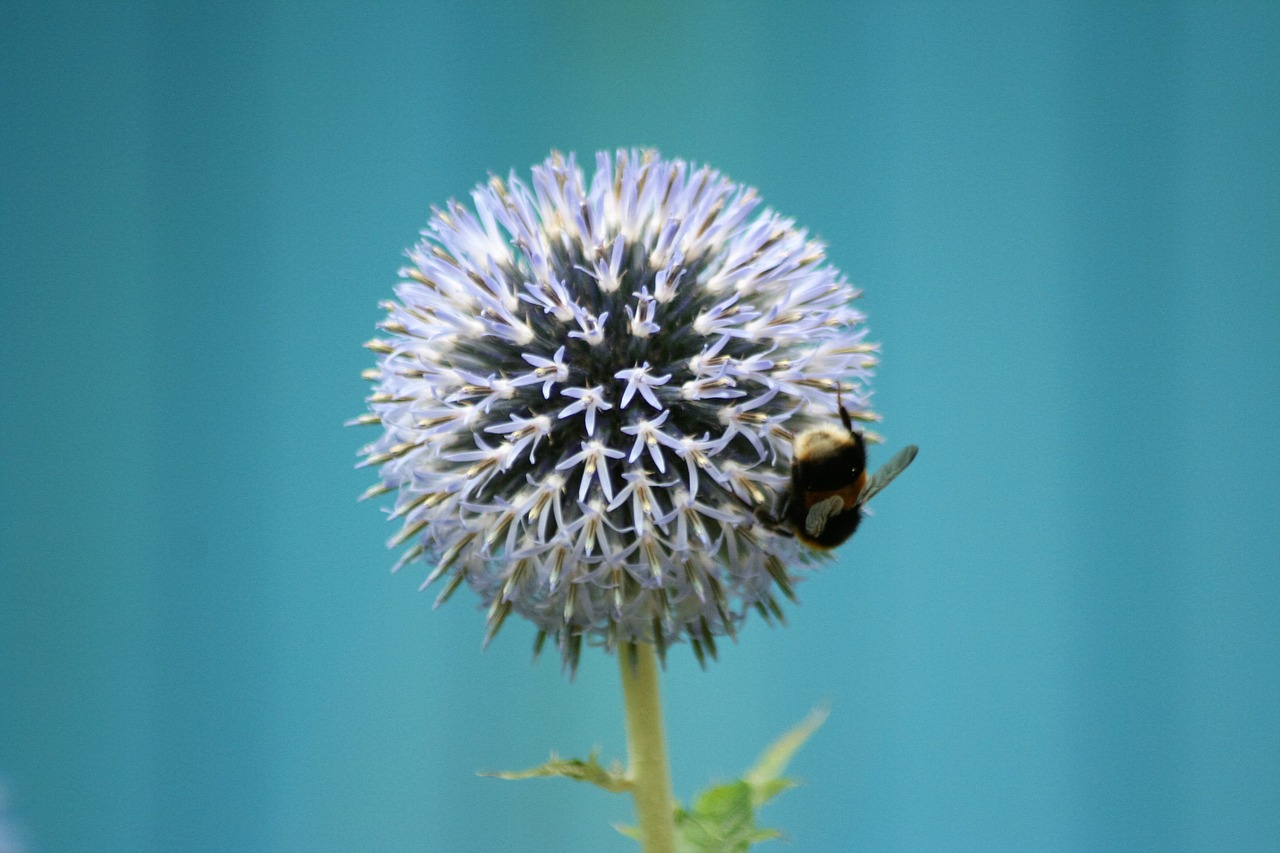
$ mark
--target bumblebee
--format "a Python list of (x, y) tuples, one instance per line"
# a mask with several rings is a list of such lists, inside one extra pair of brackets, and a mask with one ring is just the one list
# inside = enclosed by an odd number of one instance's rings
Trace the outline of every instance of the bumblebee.
[(850, 415), (837, 395), (843, 430), (833, 426), (819, 426), (802, 431), (794, 437), (791, 482), (778, 494), (771, 512), (760, 506), (752, 511), (765, 527), (783, 535), (792, 535), (811, 547), (823, 550), (835, 548), (849, 539), (859, 527), (864, 505), (912, 463), (919, 449), (914, 445), (906, 446), (869, 477), (866, 471), (866, 449), (863, 435), (854, 429)]

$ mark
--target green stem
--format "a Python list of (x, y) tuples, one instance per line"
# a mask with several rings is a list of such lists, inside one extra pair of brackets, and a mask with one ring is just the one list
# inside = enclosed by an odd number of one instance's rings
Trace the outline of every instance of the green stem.
[(624, 695), (630, 780), (642, 838), (641, 846), (644, 853), (675, 853), (674, 800), (663, 729), (656, 657), (652, 645), (642, 644), (623, 644), (618, 653)]

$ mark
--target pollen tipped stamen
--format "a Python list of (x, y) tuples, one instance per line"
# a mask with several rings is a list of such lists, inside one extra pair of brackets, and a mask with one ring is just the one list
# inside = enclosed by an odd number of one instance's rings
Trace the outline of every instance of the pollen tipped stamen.
[(701, 669), (706, 670), (706, 657), (700, 640), (697, 637), (691, 636), (688, 639), (695, 658)]
[(563, 607), (563, 619), (566, 625), (572, 625), (574, 620), (576, 607), (576, 602), (578, 591), (578, 585), (570, 584), (567, 591)]
[(397, 459), (422, 446), (420, 442), (405, 442), (393, 446), (380, 453), (372, 453), (364, 460), (357, 464), (357, 468), (381, 465), (389, 461)]
[(388, 517), (393, 520), (401, 518), (411, 513), (433, 498), (437, 493), (428, 492), (422, 494), (400, 504), (396, 508)]
[(701, 575), (692, 564), (686, 563), (685, 567), (686, 579), (699, 602), (705, 604), (706, 600), (706, 596), (705, 587)]
[(661, 555), (656, 543), (649, 539), (645, 539), (642, 543), (641, 547), (649, 567), (651, 576), (656, 585), (661, 585), (663, 578), (663, 569)]
[(795, 597), (791, 580), (783, 563), (771, 554), (765, 557), (765, 566), (768, 572), (784, 595), (790, 600), (794, 601)]
[(624, 588), (626, 575), (621, 567), (617, 566), (612, 570), (613, 598), (614, 613), (615, 619), (621, 619), (623, 614), (626, 597)]
[(404, 566), (420, 557), (424, 551), (424, 545), (420, 543), (413, 546), (402, 554), (393, 566), (391, 570), (393, 574), (399, 571)]
[(495, 544), (506, 535), (516, 517), (514, 512), (508, 511), (501, 514), (489, 532), (485, 535), (484, 544), (484, 548), (486, 552), (491, 552)]
[(384, 483), (378, 483), (368, 488), (356, 499), (361, 502), (386, 494), (395, 490), (395, 487)]
[(464, 534), (452, 545), (442, 555), (436, 567), (428, 576), (421, 586), (420, 591), (427, 588), (452, 567), (464, 550), (478, 535), (474, 532), (469, 532)]
[[(659, 615), (652, 616), (651, 631), (651, 638), (661, 665), (665, 668), (667, 648), (665, 637), (666, 630), (662, 619)], [(665, 607), (661, 608), (665, 611)]]
[(505, 621), (512, 611), (513, 607), (512, 603), (504, 599), (497, 599), (490, 608), (487, 617), (488, 627), (481, 648), (487, 648), (489, 644), (496, 636)]
[(466, 576), (462, 573), (455, 574), (442, 590), (433, 603), (432, 609), (436, 609), (446, 602), (462, 584)]
[(548, 577), (548, 583), (549, 591), (554, 592), (558, 589), (562, 573), (566, 562), (571, 553), (568, 548), (559, 547), (554, 550), (552, 565)]
[(388, 548), (394, 548), (399, 547), (419, 533), (424, 529), (427, 523), (426, 519), (407, 524), (388, 542)]

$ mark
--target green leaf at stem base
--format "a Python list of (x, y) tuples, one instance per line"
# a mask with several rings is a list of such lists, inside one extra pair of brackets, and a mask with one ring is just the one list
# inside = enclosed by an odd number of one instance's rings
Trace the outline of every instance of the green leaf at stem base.
[[(781, 833), (774, 829), (755, 827), (755, 809), (797, 784), (780, 776), (798, 749), (826, 719), (828, 712), (824, 707), (814, 710), (800, 723), (768, 747), (742, 779), (716, 786), (698, 795), (690, 809), (677, 806), (675, 816), (678, 853), (744, 853), (752, 844), (781, 837)], [(617, 826), (618, 831), (633, 838), (639, 838), (636, 828)]]
[(609, 769), (604, 768), (597, 759), (598, 752), (593, 751), (586, 760), (578, 759), (561, 759), (553, 753), (549, 761), (536, 767), (518, 771), (482, 771), (477, 775), (510, 780), (516, 780), (546, 777), (561, 777), (590, 783), (607, 791), (616, 793), (630, 791), (631, 784), (620, 764), (615, 762)]

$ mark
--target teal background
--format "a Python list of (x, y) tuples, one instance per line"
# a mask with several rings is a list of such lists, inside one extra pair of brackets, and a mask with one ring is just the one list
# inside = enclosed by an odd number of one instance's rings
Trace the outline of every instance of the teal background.
[(742, 771), (760, 748), (823, 700), (833, 715), (792, 766), (803, 783), (762, 813), (799, 850), (1280, 850), (1280, 838), (1280, 14), (1276, 3), (423, 4), (4, 2), (0, 38), (0, 770), (11, 816), (31, 851), (603, 851), (635, 849), (609, 826), (632, 819), (629, 801), (564, 781), (496, 782), (474, 772), (624, 746), (615, 661), (591, 652), (571, 683), (552, 657), (529, 665), (530, 627), (511, 622), (485, 654), (473, 595), (433, 613), (417, 567), (389, 576), (391, 524), (355, 497), (372, 479), (351, 467), (366, 434), (340, 424), (362, 410), (367, 339), (430, 205), (465, 193), (489, 171), (525, 171), (549, 152), (641, 144), (718, 166), (827, 239), (832, 260), (858, 285), (885, 358), (875, 388), (890, 446), (916, 441), (922, 454), (834, 566), (806, 584), (784, 630), (753, 622), (706, 672), (676, 653), (663, 683), (678, 796)]

